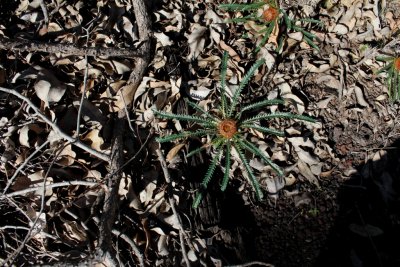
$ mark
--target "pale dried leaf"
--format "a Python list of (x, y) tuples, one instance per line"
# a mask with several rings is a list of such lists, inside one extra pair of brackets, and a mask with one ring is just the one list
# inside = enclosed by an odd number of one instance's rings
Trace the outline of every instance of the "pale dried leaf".
[(300, 174), (304, 177), (310, 182), (315, 185), (319, 187), (319, 182), (318, 180), (308, 166), (308, 165), (299, 159), (297, 162), (297, 166), (300, 172)]
[(38, 74), (38, 78), (34, 86), (37, 96), (48, 106), (52, 103), (60, 101), (63, 96), (65, 92), (67, 87), (64, 83), (60, 82), (54, 74), (50, 71), (37, 66), (34, 68), (39, 71)]
[(100, 136), (100, 132), (98, 129), (94, 129), (87, 133), (83, 139), (85, 141), (89, 142), (91, 147), (96, 150), (101, 151), (101, 147), (104, 143), (104, 141), (102, 137)]
[(364, 107), (368, 107), (369, 105), (365, 99), (364, 96), (363, 92), (361, 88), (357, 86), (354, 86), (354, 89), (356, 97), (358, 104)]
[(189, 49), (190, 47), (190, 52), (186, 59), (188, 60), (186, 61), (191, 61), (196, 58), (197, 58), (199, 54), (203, 51), (205, 43), (205, 37), (204, 35), (207, 29), (207, 28), (200, 25), (200, 24), (194, 23), (191, 28), (191, 32), (189, 35), (185, 35), (188, 39)]
[(186, 144), (179, 144), (175, 146), (168, 152), (168, 153), (166, 157), (167, 162), (170, 162), (184, 146)]
[(162, 33), (154, 33), (154, 35), (161, 44), (163, 46), (169, 46), (173, 44), (173, 43), (168, 36), (161, 32)]

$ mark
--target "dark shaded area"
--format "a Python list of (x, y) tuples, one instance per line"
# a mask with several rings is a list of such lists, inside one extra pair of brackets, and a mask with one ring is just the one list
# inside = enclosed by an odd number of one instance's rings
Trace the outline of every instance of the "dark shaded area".
[(344, 266), (360, 266), (367, 267), (380, 266), (385, 267), (400, 266), (400, 248), (397, 244), (400, 237), (400, 140), (383, 149), (373, 151), (373, 159), (358, 168), (359, 172), (341, 186), (338, 196), (338, 201), (340, 208), (335, 224), (331, 231), (326, 244), (322, 249), (315, 266), (339, 267)]
[(220, 221), (217, 225), (220, 232), (225, 232), (220, 243), (216, 242), (210, 247), (210, 255), (218, 255), (226, 264), (237, 264), (255, 260), (273, 264), (277, 267), (304, 266), (325, 267), (391, 267), (400, 266), (400, 250), (397, 244), (400, 239), (400, 140), (382, 149), (373, 150), (368, 155), (369, 161), (357, 168), (358, 172), (345, 182), (339, 183), (340, 177), (330, 177), (320, 181), (321, 187), (317, 188), (303, 183), (294, 188), (289, 187), (288, 191), (298, 190), (302, 192), (291, 197), (279, 197), (275, 202), (270, 199), (265, 203), (252, 206), (245, 205), (235, 186), (231, 186), (224, 198), (220, 199)]

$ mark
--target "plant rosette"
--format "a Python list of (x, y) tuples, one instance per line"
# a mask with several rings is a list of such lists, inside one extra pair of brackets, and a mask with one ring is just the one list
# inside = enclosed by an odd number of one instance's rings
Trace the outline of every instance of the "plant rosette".
[[(193, 205), (194, 209), (198, 207), (209, 184), (212, 178), (218, 163), (224, 168), (224, 175), (221, 182), (221, 190), (224, 191), (229, 183), (229, 170), (231, 169), (232, 155), (237, 155), (240, 162), (253, 189), (258, 200), (263, 199), (263, 191), (245, 153), (246, 151), (259, 158), (266, 164), (270, 166), (272, 170), (280, 176), (285, 176), (282, 168), (272, 161), (267, 153), (260, 150), (257, 145), (248, 140), (248, 136), (255, 132), (260, 132), (272, 136), (285, 136), (284, 132), (280, 130), (269, 128), (268, 120), (283, 119), (299, 120), (314, 123), (316, 120), (308, 116), (295, 114), (287, 112), (279, 112), (267, 113), (261, 110), (267, 106), (278, 105), (285, 105), (284, 101), (280, 99), (270, 99), (252, 103), (244, 106), (240, 106), (240, 99), (241, 93), (248, 83), (255, 72), (261, 65), (265, 63), (265, 60), (258, 60), (244, 76), (231, 98), (227, 92), (226, 80), (228, 55), (224, 53), (221, 70), (221, 80), (219, 89), (220, 93), (220, 102), (218, 112), (214, 113), (208, 112), (195, 103), (186, 100), (187, 104), (200, 115), (187, 115), (175, 114), (157, 110), (153, 110), (155, 116), (161, 119), (170, 119), (195, 123), (199, 126), (199, 129), (191, 131), (189, 130), (174, 134), (158, 137), (157, 141), (161, 143), (194, 137), (198, 137), (207, 136), (208, 143), (188, 153), (186, 157), (190, 157), (206, 149), (211, 146), (213, 153), (212, 160), (194, 200)], [(257, 115), (247, 114), (249, 113), (256, 113)]]

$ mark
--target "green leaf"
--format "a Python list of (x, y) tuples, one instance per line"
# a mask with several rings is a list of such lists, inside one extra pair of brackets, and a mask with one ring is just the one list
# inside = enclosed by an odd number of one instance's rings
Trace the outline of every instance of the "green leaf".
[(266, 43), (268, 41), (269, 37), (273, 30), (275, 25), (275, 20), (268, 25), (268, 26), (262, 39), (259, 44), (256, 48), (254, 52), (256, 55)]
[(199, 106), (196, 104), (190, 101), (186, 98), (184, 98), (185, 102), (194, 109), (200, 112), (210, 119), (211, 121), (215, 121), (215, 117), (214, 117), (204, 110)]
[(199, 129), (201, 130), (193, 131), (185, 131), (177, 134), (173, 134), (162, 137), (160, 137), (156, 138), (156, 141), (160, 143), (170, 142), (175, 140), (180, 139), (191, 137), (198, 136), (206, 135), (214, 132), (213, 130), (207, 129)]
[(186, 158), (188, 158), (194, 155), (199, 153), (204, 150), (207, 149), (208, 146), (204, 145), (200, 147), (189, 152), (186, 156)]
[(225, 159), (225, 170), (223, 180), (221, 186), (221, 191), (225, 191), (227, 187), (229, 179), (229, 172), (231, 164), (231, 142), (227, 142), (226, 144)]
[(260, 108), (267, 106), (283, 104), (285, 104), (285, 101), (280, 99), (272, 99), (270, 100), (265, 100), (253, 103), (246, 106), (242, 108), (239, 114), (243, 113), (243, 112), (255, 109)]
[(233, 142), (233, 144), (235, 148), (239, 155), (239, 157), (244, 166), (249, 177), (249, 179), (254, 189), (258, 200), (260, 200), (263, 198), (263, 194), (259, 184), (250, 166), (241, 149), (239, 144), (237, 142)]
[(204, 178), (203, 179), (202, 184), (203, 188), (207, 188), (208, 184), (210, 181), (215, 171), (217, 163), (222, 153), (222, 149), (220, 147), (217, 152), (217, 155), (215, 155), (210, 165)]
[(274, 113), (264, 114), (258, 115), (249, 119), (244, 120), (242, 123), (243, 124), (247, 124), (256, 121), (264, 119), (269, 120), (269, 119), (280, 118), (294, 119), (301, 120), (314, 123), (316, 122), (316, 120), (308, 116), (295, 114), (282, 112), (278, 112)]
[(304, 34), (303, 38), (307, 43), (309, 46), (318, 51), (320, 51), (318, 46), (309, 38), (305, 35)]
[(241, 124), (240, 127), (241, 128), (243, 129), (248, 128), (254, 129), (261, 132), (278, 136), (284, 137), (285, 135), (283, 131), (280, 131), (278, 130), (265, 127), (253, 124)]
[(226, 79), (227, 67), (228, 57), (228, 53), (225, 51), (223, 55), (221, 67), (221, 96), (222, 114), (223, 118), (226, 118), (227, 107), (226, 88)]
[(217, 8), (222, 9), (228, 11), (241, 11), (256, 10), (260, 8), (266, 4), (265, 2), (255, 2), (257, 3), (243, 4), (222, 4)]
[(197, 209), (203, 198), (203, 192), (199, 191), (196, 193), (195, 200), (193, 202), (192, 207), (195, 209)]
[(186, 121), (193, 122), (202, 123), (206, 125), (216, 125), (217, 123), (214, 117), (213, 120), (208, 119), (196, 116), (188, 115), (173, 114), (162, 111), (154, 110), (153, 108), (153, 111), (157, 117), (168, 119), (174, 119), (182, 121)]
[(279, 166), (274, 163), (259, 149), (253, 144), (250, 142), (244, 139), (242, 140), (238, 140), (238, 141), (242, 147), (243, 147), (253, 154), (260, 157), (263, 161), (269, 165), (279, 176), (283, 176), (284, 175), (283, 171)]
[(230, 106), (228, 112), (227, 116), (230, 118), (231, 117), (236, 106), (238, 102), (240, 94), (251, 78), (256, 70), (263, 64), (265, 63), (265, 59), (260, 59), (262, 60), (258, 60), (250, 69), (243, 78), (240, 83), (232, 98), (232, 101)]
[(292, 22), (290, 18), (288, 16), (286, 12), (282, 9), (280, 9), (280, 11), (283, 15), (284, 20), (286, 25), (288, 29), (292, 29)]
[(380, 69), (375, 73), (377, 75), (381, 73), (390, 71), (391, 67), (392, 69), (392, 64), (387, 64), (387, 65)]
[(376, 59), (377, 61), (386, 62), (393, 61), (394, 59), (393, 57), (383, 56), (377, 56)]

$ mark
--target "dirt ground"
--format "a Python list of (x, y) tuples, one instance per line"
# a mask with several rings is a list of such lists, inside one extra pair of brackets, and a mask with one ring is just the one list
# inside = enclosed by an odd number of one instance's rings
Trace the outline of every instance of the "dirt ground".
[[(256, 266), (400, 267), (400, 248), (395, 245), (400, 238), (400, 103), (389, 98), (386, 73), (376, 74), (385, 64), (375, 59), (379, 56), (399, 57), (400, 5), (396, 0), (348, 0), (278, 1), (281, 8), (291, 17), (318, 20), (321, 24), (301, 22), (301, 26), (315, 36), (316, 50), (286, 26), (275, 27), (272, 35), (258, 53), (253, 53), (263, 36), (252, 22), (233, 23), (231, 19), (244, 16), (248, 13), (222, 10), (219, 5), (226, 3), (248, 3), (252, 1), (193, 0), (111, 0), (93, 1), (71, 0), (1, 0), (0, 5), (0, 103), (1, 162), (0, 171), (0, 262), (2, 266), (70, 265), (77, 266)], [(255, 61), (263, 58), (267, 62), (258, 69), (242, 94), (241, 105), (278, 97), (290, 103), (289, 111), (314, 117), (317, 121), (314, 125), (292, 120), (276, 120), (271, 125), (285, 131), (285, 137), (274, 137), (258, 132), (252, 141), (284, 170), (285, 176), (280, 178), (253, 155), (246, 154), (265, 194), (263, 201), (258, 201), (251, 186), (242, 173), (243, 167), (235, 158), (230, 171), (230, 181), (226, 192), (219, 191), (223, 169), (218, 166), (198, 210), (190, 206), (214, 155), (212, 149), (186, 159), (188, 151), (207, 143), (207, 138), (192, 138), (159, 144), (154, 138), (194, 128), (192, 124), (154, 117), (153, 108), (180, 115), (194, 113), (183, 99), (191, 99), (210, 113), (218, 109), (222, 51), (229, 52), (227, 79), (230, 88), (235, 88)], [(149, 33), (138, 10), (144, 2), (151, 25)], [(276, 45), (281, 37), (284, 43), (280, 51)], [(282, 111), (276, 106), (262, 111)], [(146, 51), (144, 56), (134, 51)]]

